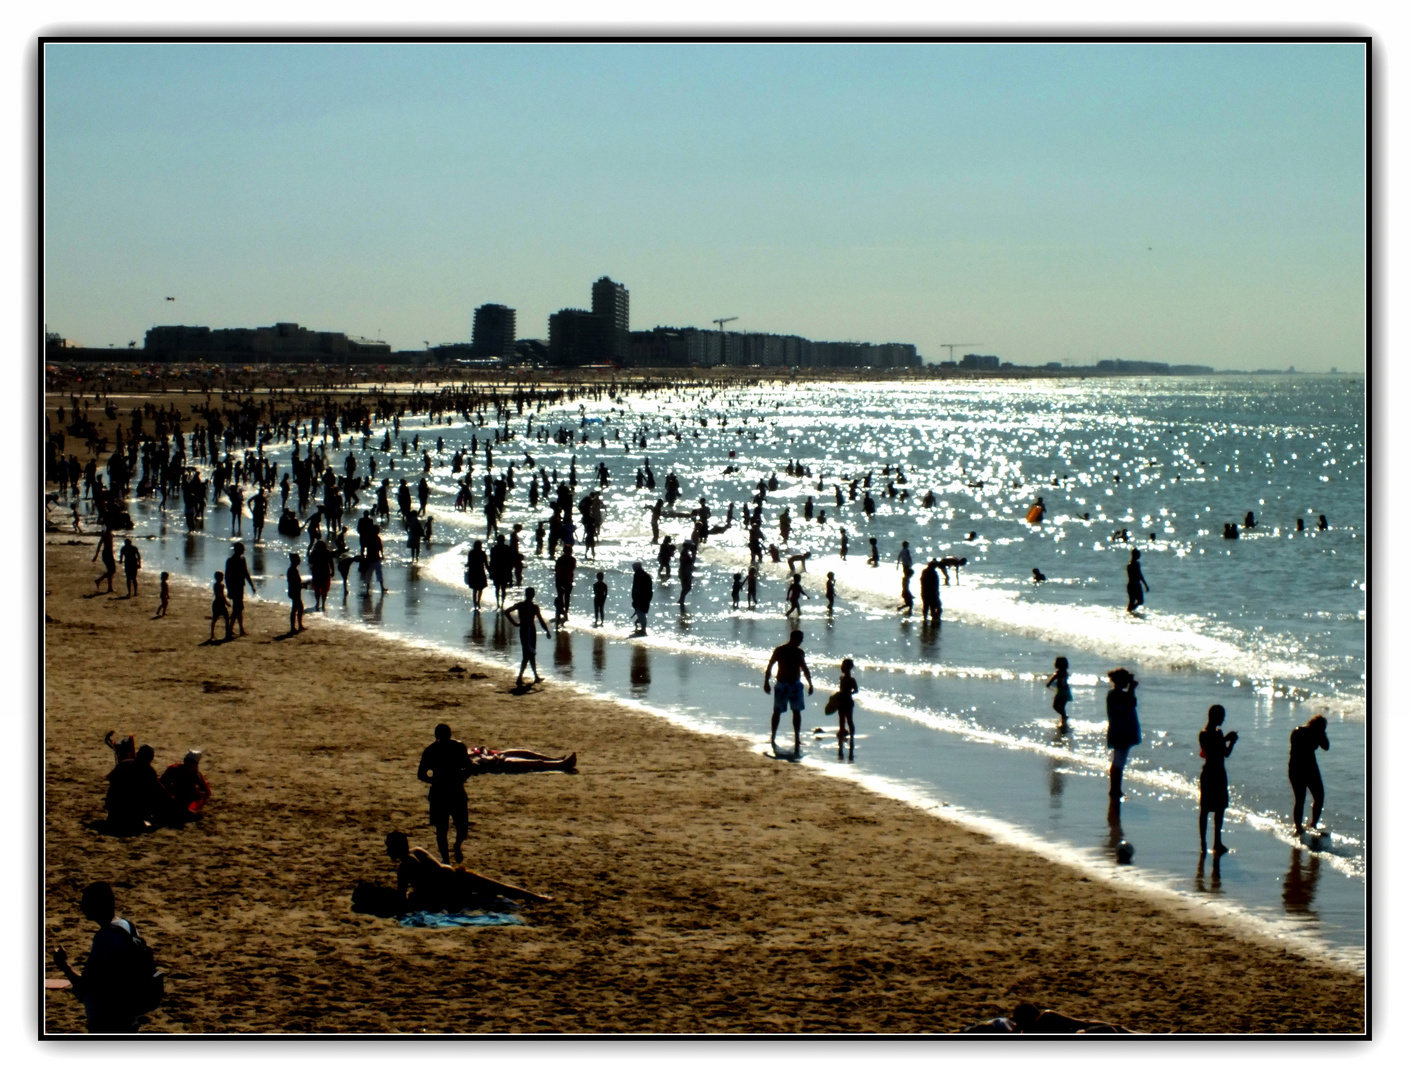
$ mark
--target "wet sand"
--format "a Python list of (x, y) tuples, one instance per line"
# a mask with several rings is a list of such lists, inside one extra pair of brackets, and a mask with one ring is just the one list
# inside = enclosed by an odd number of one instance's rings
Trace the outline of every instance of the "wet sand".
[[(207, 647), (209, 592), (177, 584), (168, 618), (154, 622), (156, 575), (144, 570), (138, 600), (93, 596), (93, 538), (51, 534), (46, 545), (46, 951), (62, 943), (80, 959), (92, 935), (75, 908), (84, 883), (107, 878), (170, 972), (167, 1000), (143, 1030), (165, 1032), (942, 1032), (1004, 1014), (1023, 1001), (1148, 1032), (1362, 1031), (1364, 978), (1211, 925), (845, 783), (554, 685), (516, 697), (511, 673), (461, 657), (402, 646), (307, 615), (308, 631), (286, 641), (287, 603), (247, 605), (248, 638)], [(434, 849), (415, 763), (441, 720), (467, 743), (579, 753), (578, 773), (472, 777), (468, 866), (555, 898), (524, 909), (525, 927), (419, 931), (349, 910), (356, 880), (393, 881), (381, 836), (394, 826)], [(214, 795), (203, 821), (123, 840), (94, 832), (112, 756), (100, 740), (110, 728), (156, 746), (159, 769), (199, 745)], [(47, 991), (46, 1031), (83, 1031), (82, 1009), (69, 993)]]

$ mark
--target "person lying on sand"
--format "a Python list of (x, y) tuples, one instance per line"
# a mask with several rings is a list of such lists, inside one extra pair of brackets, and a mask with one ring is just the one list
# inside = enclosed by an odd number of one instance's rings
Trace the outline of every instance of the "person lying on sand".
[(475, 773), (515, 773), (560, 770), (569, 772), (575, 768), (577, 759), (575, 752), (565, 757), (555, 758), (526, 749), (520, 748), (497, 751), (482, 747), (474, 747), (469, 750), (471, 771)]
[(515, 900), (547, 900), (552, 899), (474, 873), (461, 866), (453, 867), (440, 862), (429, 852), (419, 847), (412, 848), (405, 833), (394, 831), (387, 834), (385, 842), (388, 856), (398, 864), (396, 890), (408, 910), (457, 911), (498, 897)]
[(1097, 1021), (1082, 1020), (1051, 1010), (1041, 1010), (1029, 1003), (1023, 1003), (1016, 1008), (1012, 1019), (1001, 1017), (964, 1028), (961, 1033), (989, 1034), (996, 1033), (1041, 1034), (1134, 1034), (1129, 1029)]

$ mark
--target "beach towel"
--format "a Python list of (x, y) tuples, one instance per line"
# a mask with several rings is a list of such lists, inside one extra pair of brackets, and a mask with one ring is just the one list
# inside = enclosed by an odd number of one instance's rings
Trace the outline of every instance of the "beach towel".
[(505, 912), (464, 912), (452, 913), (419, 911), (403, 914), (398, 920), (401, 926), (412, 928), (440, 928), (524, 925), (524, 920), (516, 914)]

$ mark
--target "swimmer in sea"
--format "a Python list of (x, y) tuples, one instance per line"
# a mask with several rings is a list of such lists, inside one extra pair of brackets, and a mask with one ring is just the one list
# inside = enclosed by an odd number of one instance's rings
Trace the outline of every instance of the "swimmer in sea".
[(1127, 609), (1128, 613), (1133, 613), (1144, 603), (1144, 595), (1143, 588), (1148, 591), (1149, 585), (1144, 578), (1141, 567), (1139, 550), (1133, 549), (1127, 568), (1127, 584), (1128, 602)]

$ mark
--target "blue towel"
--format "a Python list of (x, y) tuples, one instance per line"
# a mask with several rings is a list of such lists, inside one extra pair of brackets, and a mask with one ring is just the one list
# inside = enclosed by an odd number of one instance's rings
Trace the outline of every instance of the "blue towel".
[(465, 912), (451, 913), (422, 911), (404, 914), (399, 919), (400, 926), (407, 927), (448, 928), (517, 925), (524, 925), (524, 920), (516, 914), (504, 912), (493, 912), (475, 913)]

